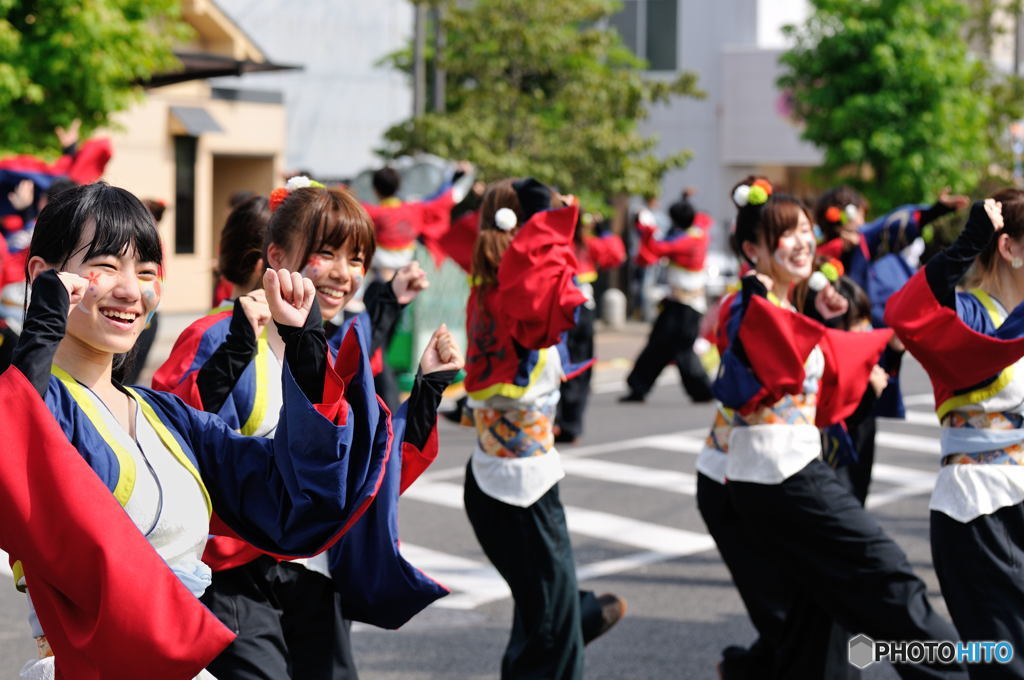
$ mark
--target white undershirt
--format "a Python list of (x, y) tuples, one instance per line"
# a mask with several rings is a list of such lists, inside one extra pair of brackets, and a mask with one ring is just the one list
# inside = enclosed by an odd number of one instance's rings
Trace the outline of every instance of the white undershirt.
[[(940, 467), (928, 508), (942, 513), (962, 523), (966, 523), (980, 516), (991, 514), (997, 510), (1024, 502), (1024, 466), (996, 464), (951, 464)], [(1000, 449), (1012, 442), (1007, 439), (1017, 434), (1016, 441), (1024, 441), (1024, 430), (992, 430), (942, 427), (942, 455)], [(987, 399), (964, 407), (966, 411), (993, 413), (1024, 413), (1024, 358), (1013, 366), (1013, 377), (1003, 389)], [(993, 297), (993, 301), (1002, 319), (1008, 316), (1005, 308)], [(985, 437), (993, 440), (991, 447), (984, 444)]]
[[(90, 391), (85, 391), (110, 434), (133, 459), (136, 469), (136, 482), (124, 510), (156, 551), (195, 597), (201, 596), (210, 582), (210, 569), (201, 560), (208, 536), (209, 517), (206, 501), (198, 482), (164, 445), (156, 431), (144, 416), (141, 408), (136, 404), (135, 425), (138, 443), (125, 431), (103, 402)], [(51, 680), (54, 676), (53, 657), (28, 662), (18, 676), (23, 680)], [(29, 598), (30, 620), (34, 636), (43, 635)], [(197, 678), (213, 678), (204, 671)], [(115, 568), (130, 568), (130, 565), (115, 565)]]
[[(489, 496), (505, 503), (519, 507), (528, 507), (537, 501), (565, 476), (557, 450), (554, 446), (546, 454), (519, 458), (504, 458), (490, 455), (483, 451), (477, 441), (471, 459), (473, 475), (480, 489)], [(554, 410), (558, 403), (563, 372), (560, 356), (556, 347), (545, 349), (546, 360), (540, 373), (524, 394), (518, 399), (499, 396), (480, 401), (472, 399), (467, 400), (469, 407), (499, 410), (527, 410), (545, 408)]]
[[(779, 484), (798, 472), (821, 454), (820, 431), (812, 424), (769, 424), (745, 425), (738, 423), (730, 431), (726, 471), (726, 476), (729, 480), (765, 484)], [(824, 357), (819, 347), (814, 347), (804, 365), (805, 375), (803, 394), (818, 393), (820, 379), (824, 372)]]

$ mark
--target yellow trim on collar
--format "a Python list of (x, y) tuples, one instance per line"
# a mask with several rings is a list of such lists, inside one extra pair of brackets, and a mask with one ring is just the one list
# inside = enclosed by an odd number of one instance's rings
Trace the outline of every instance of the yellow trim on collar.
[[(1014, 374), (1014, 364), (1005, 368), (991, 384), (973, 391), (951, 397), (937, 407), (936, 412), (940, 421), (950, 412), (961, 407), (981, 402), (994, 396), (1004, 389), (1012, 381)], [(995, 327), (999, 328), (1005, 320), (991, 296), (978, 287), (968, 292), (984, 306)]]
[(71, 396), (102, 438), (114, 453), (119, 465), (119, 473), (117, 482), (112, 493), (122, 506), (126, 506), (133, 492), (136, 479), (136, 467), (134, 459), (120, 444), (113, 436), (105, 424), (102, 417), (91, 398), (87, 395), (87, 389), (80, 384), (69, 374), (58, 366), (54, 364), (51, 368), (51, 373), (61, 381), (69, 392)]
[(265, 329), (257, 341), (257, 351), (254, 359), (255, 367), (255, 375), (254, 380), (255, 384), (254, 399), (252, 410), (240, 430), (241, 434), (252, 437), (258, 430), (264, 419), (266, 413), (268, 400), (268, 381), (271, 373), (269, 363), (271, 359), (269, 346)]
[(540, 349), (537, 363), (531, 372), (527, 386), (521, 386), (508, 383), (497, 383), (486, 388), (473, 392), (468, 392), (468, 397), (476, 401), (483, 401), (495, 396), (500, 396), (512, 399), (521, 398), (539, 377), (547, 362), (550, 348)]
[(130, 387), (125, 387), (126, 391), (134, 398), (146, 419), (153, 428), (164, 445), (173, 456), (196, 480), (203, 494), (208, 510), (208, 515), (212, 513), (212, 501), (199, 472), (187, 456), (179, 443), (153, 409), (140, 394)]
[(25, 575), (23, 563), (19, 560), (16, 560), (11, 566), (15, 588), (21, 592), (27, 592), (27, 585), (25, 579)]
[(577, 280), (581, 283), (591, 283), (595, 282), (598, 278), (598, 274), (595, 270), (590, 272), (580, 273), (577, 274)]

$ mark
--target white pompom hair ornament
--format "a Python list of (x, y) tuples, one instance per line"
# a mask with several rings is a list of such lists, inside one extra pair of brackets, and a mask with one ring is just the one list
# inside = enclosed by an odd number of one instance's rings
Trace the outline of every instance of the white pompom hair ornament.
[(845, 207), (844, 211), (848, 221), (852, 220), (856, 220), (859, 216), (859, 212), (857, 206), (848, 203)]
[(825, 274), (820, 271), (815, 271), (809, 279), (808, 284), (810, 289), (816, 292), (819, 292), (823, 290), (829, 285), (829, 281)]
[(306, 188), (312, 186), (313, 182), (308, 176), (303, 175), (300, 175), (289, 178), (286, 184), (286, 188), (290, 192), (300, 188)]
[(737, 186), (733, 193), (732, 197), (735, 204), (739, 207), (745, 207), (748, 202), (751, 187), (745, 184), (743, 185)]
[(518, 219), (515, 212), (512, 209), (504, 207), (496, 211), (494, 217), (494, 221), (497, 228), (506, 232), (510, 231), (516, 227), (518, 222)]

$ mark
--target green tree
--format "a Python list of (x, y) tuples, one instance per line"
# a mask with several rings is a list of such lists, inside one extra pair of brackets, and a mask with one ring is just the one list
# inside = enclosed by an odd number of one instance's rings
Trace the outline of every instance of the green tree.
[(944, 185), (971, 191), (985, 170), (989, 155), (990, 96), (977, 85), (985, 80), (985, 64), (970, 57), (962, 29), (969, 16), (965, 3), (955, 0), (811, 0), (812, 14), (802, 26), (786, 28), (796, 44), (781, 59), (785, 71), (778, 84), (792, 93), (796, 112), (806, 124), (802, 135), (825, 153), (819, 177), (828, 184), (843, 181), (855, 185), (880, 207), (935, 197)]
[[(660, 160), (652, 152), (658, 140), (640, 135), (637, 123), (646, 116), (648, 106), (680, 95), (702, 97), (693, 74), (686, 73), (670, 81), (649, 79), (643, 75), (643, 62), (632, 55), (606, 21), (621, 5), (609, 0), (477, 0), (471, 3), (442, 0), (445, 47), (437, 63), (446, 71), (445, 113), (429, 113), (394, 126), (386, 134), (386, 156), (425, 151), (445, 157), (472, 159), (485, 179), (530, 175), (579, 195), (586, 205), (599, 206), (616, 194), (650, 192), (667, 170), (685, 165), (691, 153), (682, 150)], [(394, 67), (409, 71), (409, 49), (389, 58)]]
[(125, 108), (142, 92), (135, 83), (159, 70), (171, 68), (177, 63), (170, 45), (184, 34), (177, 0), (0, 0), (0, 109), (0, 150), (35, 153), (56, 148), (53, 129), (81, 118), (83, 134), (108, 123), (110, 114)]

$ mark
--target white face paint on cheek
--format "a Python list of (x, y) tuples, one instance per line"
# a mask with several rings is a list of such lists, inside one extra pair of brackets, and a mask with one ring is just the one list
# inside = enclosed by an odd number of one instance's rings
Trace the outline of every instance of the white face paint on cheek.
[(786, 262), (792, 251), (796, 249), (797, 240), (795, 236), (791, 235), (787, 235), (780, 238), (773, 254), (774, 259), (780, 266), (785, 266)]

